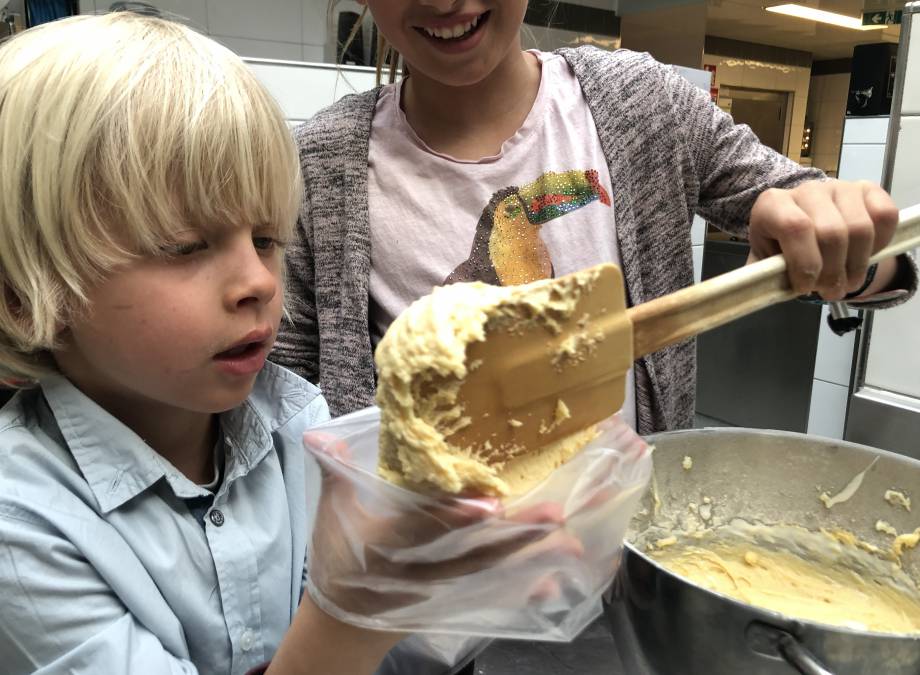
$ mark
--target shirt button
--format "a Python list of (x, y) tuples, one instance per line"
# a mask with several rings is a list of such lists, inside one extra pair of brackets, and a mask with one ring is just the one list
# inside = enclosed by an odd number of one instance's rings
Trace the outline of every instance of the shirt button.
[(209, 514), (209, 518), (214, 525), (218, 527), (222, 526), (225, 521), (225, 517), (221, 511), (217, 509), (213, 509)]
[(242, 633), (240, 641), (240, 646), (243, 651), (247, 652), (252, 649), (255, 643), (255, 635), (251, 630), (247, 629)]

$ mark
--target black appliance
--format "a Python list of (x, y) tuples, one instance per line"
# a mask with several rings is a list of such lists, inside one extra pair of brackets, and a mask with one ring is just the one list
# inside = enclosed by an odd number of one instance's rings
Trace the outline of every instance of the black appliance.
[(853, 53), (852, 66), (847, 107), (847, 116), (881, 116), (890, 114), (893, 94), (898, 45), (893, 43), (877, 43), (856, 46)]

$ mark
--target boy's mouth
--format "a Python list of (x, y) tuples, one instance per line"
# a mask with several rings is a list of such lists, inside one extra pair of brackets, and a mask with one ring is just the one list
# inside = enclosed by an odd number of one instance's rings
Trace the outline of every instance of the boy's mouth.
[(219, 369), (225, 373), (235, 377), (251, 377), (260, 371), (264, 365), (267, 356), (272, 344), (272, 337), (274, 332), (270, 326), (252, 331), (230, 347), (214, 355), (213, 360)]
[(448, 24), (441, 22), (437, 25), (415, 26), (415, 30), (427, 38), (440, 43), (458, 43), (468, 39), (480, 31), (489, 18), (491, 11), (487, 11), (469, 18), (460, 17), (452, 23)]
[(255, 354), (262, 350), (264, 346), (264, 342), (261, 341), (257, 342), (252, 342), (235, 347), (216, 354), (215, 358), (220, 360), (227, 359), (245, 358)]
[(227, 349), (215, 354), (214, 358), (217, 360), (231, 360), (244, 359), (264, 351), (268, 345), (273, 332), (269, 326), (251, 331), (241, 339)]

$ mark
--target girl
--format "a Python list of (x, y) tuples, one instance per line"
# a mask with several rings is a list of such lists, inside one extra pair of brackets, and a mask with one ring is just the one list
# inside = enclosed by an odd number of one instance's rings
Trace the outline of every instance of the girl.
[[(304, 458), (303, 430), (329, 417), (319, 390), (282, 368), (265, 363), (282, 315), (282, 242), (290, 237), (301, 191), (296, 150), (279, 109), (239, 59), (221, 46), (177, 24), (127, 13), (73, 18), (32, 29), (0, 47), (0, 278), (0, 381), (18, 381), (23, 388), (0, 412), (0, 648), (4, 673), (245, 673), (272, 658), (267, 673), (370, 674), (402, 636), (344, 625), (321, 611), (304, 587), (308, 567), (313, 570), (310, 588), (330, 598), (332, 579), (361, 567), (322, 514), (352, 506), (334, 482), (320, 493), (318, 467)], [(468, 560), (463, 556), (414, 572), (433, 579), (469, 574), (496, 557), (534, 566), (578, 554), (552, 510), (536, 508), (515, 536)], [(363, 514), (362, 527), (379, 545), (398, 548), (392, 530), (427, 536), (408, 515), (384, 526), (376, 514)], [(484, 513), (475, 503), (442, 526), (461, 528)], [(426, 673), (398, 651), (387, 660), (399, 672)], [(555, 556), (541, 563), (526, 546), (538, 541)], [(368, 612), (376, 599), (361, 598)]]
[[(889, 197), (877, 186), (826, 180), (819, 171), (801, 167), (760, 144), (747, 127), (737, 126), (701, 91), (645, 54), (582, 47), (552, 53), (522, 52), (519, 37), (527, 0), (363, 0), (389, 44), (400, 52), (411, 74), (400, 83), (346, 98), (297, 129), (306, 196), (287, 260), (294, 302), (291, 323), (285, 322), (272, 358), (323, 386), (333, 416), (366, 406), (374, 401), (373, 348), (397, 313), (436, 284), (475, 280), (508, 285), (566, 273), (608, 260), (622, 265), (630, 304), (638, 304), (692, 283), (690, 224), (694, 212), (734, 234), (750, 238), (752, 260), (782, 251), (789, 261), (791, 282), (799, 293), (817, 292), (830, 301), (854, 292), (867, 307), (878, 308), (916, 289), (916, 272), (906, 256), (882, 265), (867, 278), (867, 258), (889, 241), (898, 214)], [(643, 434), (693, 425), (696, 348), (689, 340), (636, 361), (622, 414)]]

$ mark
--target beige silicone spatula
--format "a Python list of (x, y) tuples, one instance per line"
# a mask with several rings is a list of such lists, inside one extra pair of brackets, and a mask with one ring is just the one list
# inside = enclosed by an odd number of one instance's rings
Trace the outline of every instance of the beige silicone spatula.
[[(605, 419), (623, 406), (626, 386), (625, 377), (635, 359), (795, 296), (788, 280), (784, 256), (777, 255), (628, 309), (620, 269), (610, 264), (599, 266), (599, 276), (589, 292), (585, 293), (558, 334), (539, 326), (525, 331), (489, 330), (484, 341), (472, 343), (467, 349), (467, 363), (482, 362), (468, 376), (459, 393), (459, 401), (472, 423), (451, 435), (450, 442), (461, 447), (489, 447), (500, 453), (502, 447), (531, 448), (542, 446)], [(892, 243), (871, 258), (872, 263), (920, 247), (920, 204), (902, 211)], [(583, 360), (565, 359), (566, 347), (580, 343)]]

